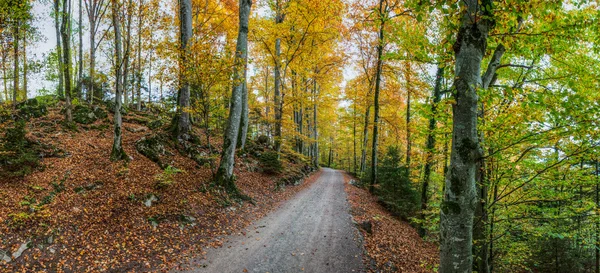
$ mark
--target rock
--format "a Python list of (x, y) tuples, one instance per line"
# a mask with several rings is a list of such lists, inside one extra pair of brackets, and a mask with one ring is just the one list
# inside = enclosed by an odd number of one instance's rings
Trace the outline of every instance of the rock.
[(152, 130), (158, 129), (159, 128), (163, 126), (163, 122), (160, 120), (153, 120), (148, 123), (148, 128)]
[(49, 247), (48, 250), (51, 254), (53, 254), (57, 251), (53, 248), (55, 247)]
[(196, 218), (192, 216), (182, 214), (180, 215), (179, 216), (179, 221), (183, 224), (193, 224), (196, 220)]
[(153, 202), (158, 201), (158, 198), (153, 194), (149, 194), (151, 195), (148, 195), (144, 201), (144, 205), (147, 207), (151, 207), (152, 203)]
[(145, 156), (152, 161), (158, 164), (162, 168), (166, 167), (161, 161), (160, 157), (166, 154), (166, 150), (162, 140), (158, 135), (151, 135), (143, 137), (135, 143), (136, 150), (141, 154)]
[(3, 250), (0, 250), (0, 260), (1, 260), (7, 263), (12, 261), (11, 257), (8, 254), (7, 256), (7, 252)]
[(73, 120), (78, 123), (83, 124), (89, 124), (93, 123), (99, 119), (107, 117), (107, 113), (104, 110), (97, 106), (93, 106), (89, 107), (80, 103), (73, 108)]
[(19, 111), (18, 112), (18, 116), (23, 119), (28, 120), (33, 117), (34, 118), (42, 117), (48, 113), (46, 105), (38, 102), (37, 98), (32, 98), (17, 104), (16, 107)]
[(126, 130), (131, 132), (134, 133), (146, 131), (146, 128), (144, 127), (139, 127), (135, 128), (129, 127), (125, 127)]
[(23, 253), (23, 252), (29, 248), (29, 243), (30, 245), (31, 241), (27, 241), (20, 246), (17, 251), (12, 254), (12, 257), (15, 259), (19, 258)]
[[(115, 102), (114, 98), (112, 99), (110, 99), (104, 102), (106, 106), (107, 109), (112, 113), (114, 113), (115, 105), (116, 107)], [(127, 110), (123, 106), (122, 104), (121, 110), (120, 112), (124, 115), (128, 114), (127, 113)]]
[(363, 222), (358, 224), (359, 227), (365, 231), (370, 234), (372, 233), (372, 225), (371, 221), (365, 221)]

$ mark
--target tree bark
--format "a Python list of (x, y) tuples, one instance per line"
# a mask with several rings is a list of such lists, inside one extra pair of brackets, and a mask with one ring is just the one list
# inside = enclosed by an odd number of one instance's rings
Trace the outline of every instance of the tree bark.
[(472, 240), (474, 209), (477, 202), (475, 179), (477, 162), (482, 154), (479, 144), (477, 128), (477, 116), (478, 96), (475, 89), (481, 86), (481, 62), (486, 51), (488, 33), (492, 23), (489, 18), (491, 17), (491, 0), (484, 0), (480, 6), (478, 0), (466, 0), (461, 2), (464, 7), (460, 27), (454, 48), (456, 59), (455, 69), (454, 96), (456, 102), (453, 106), (453, 126), (452, 147), (449, 170), (446, 176), (444, 198), (441, 205), (440, 228), (441, 233), (440, 262), (440, 273), (457, 272), (472, 272)]
[(235, 65), (233, 75), (233, 84), (230, 108), (227, 127), (224, 136), (223, 148), (221, 156), (220, 164), (215, 177), (217, 184), (223, 187), (231, 194), (240, 195), (234, 181), (233, 171), (235, 162), (235, 150), (238, 137), (240, 130), (240, 123), (243, 113), (242, 109), (243, 105), (244, 90), (246, 87), (248, 48), (249, 19), (252, 0), (239, 0), (239, 28), (236, 48)]
[(57, 94), (62, 97), (64, 94), (64, 76), (63, 63), (61, 60), (63, 56), (62, 55), (61, 33), (60, 30), (60, 16), (59, 18), (60, 13), (59, 0), (54, 0), (54, 14), (55, 26), (57, 45), (58, 70), (59, 84), (58, 82)]
[(377, 61), (376, 74), (374, 94), (374, 113), (373, 136), (372, 154), (371, 169), (371, 179), (369, 187), (369, 190), (372, 194), (374, 191), (374, 185), (377, 184), (377, 162), (378, 134), (379, 110), (379, 101), (381, 78), (381, 71), (383, 66), (383, 62), (382, 58), (384, 43), (384, 29), (385, 21), (384, 14), (383, 0), (380, 0), (379, 5), (379, 10), (380, 22), (378, 39), (377, 52)]
[(422, 222), (419, 226), (418, 230), (421, 237), (426, 236), (426, 231), (423, 226), (425, 218), (424, 212), (427, 210), (428, 199), (428, 195), (431, 172), (433, 165), (433, 156), (435, 152), (435, 142), (436, 144), (435, 131), (437, 122), (436, 118), (437, 112), (437, 105), (441, 99), (441, 83), (444, 72), (444, 67), (440, 65), (437, 69), (434, 87), (432, 96), (431, 111), (431, 116), (429, 120), (429, 125), (427, 134), (426, 151), (426, 155), (423, 179), (421, 190), (421, 209), (420, 218)]
[(71, 32), (70, 23), (71, 19), (70, 12), (70, 0), (63, 0), (62, 14), (61, 29), (61, 34), (63, 50), (63, 67), (64, 83), (65, 91), (64, 89), (65, 105), (65, 122), (72, 123), (71, 102), (71, 93), (72, 89), (71, 84), (71, 61), (70, 40), (70, 36)]
[[(275, 41), (275, 54), (274, 77), (274, 103), (275, 125), (275, 149), (279, 155), (281, 149), (282, 133), (283, 97), (281, 90), (281, 66), (280, 62), (281, 52), (281, 38), (277, 37)], [(281, 24), (284, 19), (282, 8), (282, 0), (276, 0), (276, 9), (275, 24)]]
[(117, 2), (119, 0), (112, 0), (112, 21), (115, 34), (115, 54), (116, 58), (115, 65), (115, 98), (114, 121), (114, 127), (113, 144), (110, 158), (113, 161), (122, 160), (126, 160), (127, 156), (122, 146), (122, 120), (121, 111), (122, 103), (121, 99), (123, 86), (123, 82), (121, 78), (123, 66), (122, 50), (121, 31), (119, 15), (119, 6)]
[(406, 80), (407, 96), (406, 120), (406, 139), (407, 143), (406, 156), (406, 160), (407, 176), (410, 182), (411, 166), (411, 152), (412, 144), (410, 124), (411, 124), (411, 97), (412, 93), (411, 88), (410, 77), (411, 67), (409, 62), (405, 75)]
[[(371, 106), (369, 102), (366, 107), (363, 131), (363, 140), (361, 144), (362, 147), (360, 165), (360, 171), (363, 175), (366, 171), (366, 162), (368, 143), (368, 139), (370, 112), (370, 110)], [(367, 94), (367, 100), (371, 99), (370, 98), (369, 94)]]
[(14, 75), (13, 82), (13, 105), (17, 103), (17, 98), (19, 87), (19, 32), (19, 22), (16, 22), (13, 28), (13, 52), (14, 56), (13, 69), (13, 77)]
[(27, 97), (28, 87), (28, 81), (27, 77), (28, 73), (27, 52), (27, 46), (26, 33), (24, 33), (23, 38), (23, 88), (22, 93), (23, 95), (21, 99), (23, 100), (27, 100), (28, 96)]
[(79, 50), (78, 71), (78, 77), (77, 86), (79, 87), (79, 91), (78, 92), (79, 98), (83, 98), (83, 86), (82, 82), (83, 72), (83, 42), (82, 29), (83, 31), (82, 24), (83, 11), (82, 9), (83, 5), (82, 4), (82, 0), (79, 0), (79, 7), (78, 5), (79, 11), (78, 23), (79, 31)]
[[(133, 9), (133, 1), (129, 0), (126, 10), (127, 12), (127, 25), (125, 47), (123, 65), (122, 69), (123, 73), (122, 82), (123, 92), (124, 106), (129, 107), (128, 89), (129, 85), (128, 84), (129, 73), (131, 44), (131, 29)], [(133, 92), (131, 90), (131, 101), (134, 102)]]
[(317, 101), (318, 94), (318, 87), (316, 79), (313, 79), (313, 122), (312, 126), (313, 132), (313, 151), (312, 164), (315, 168), (319, 168), (319, 155), (318, 134), (317, 118), (318, 100)]
[(238, 135), (239, 139), (237, 144), (238, 148), (243, 149), (244, 149), (246, 142), (249, 122), (248, 118), (249, 114), (248, 101), (248, 93), (247, 86), (245, 83), (244, 86), (242, 96), (242, 112), (240, 124), (240, 131)]
[(190, 106), (190, 95), (189, 84), (187, 78), (187, 64), (186, 62), (189, 49), (188, 44), (189, 40), (192, 36), (192, 9), (191, 0), (179, 0), (180, 10), (180, 34), (181, 54), (180, 61), (181, 59), (180, 68), (180, 88), (178, 94), (178, 104), (177, 115), (175, 120), (176, 124), (175, 135), (179, 141), (189, 140), (189, 132), (191, 129), (190, 115), (187, 108)]
[(141, 80), (142, 76), (141, 65), (142, 60), (141, 57), (141, 43), (142, 21), (142, 14), (144, 1), (140, 1), (138, 4), (139, 6), (137, 36), (138, 36), (137, 47), (137, 61), (136, 66), (137, 64), (136, 75), (136, 89), (137, 97), (136, 110), (141, 112)]

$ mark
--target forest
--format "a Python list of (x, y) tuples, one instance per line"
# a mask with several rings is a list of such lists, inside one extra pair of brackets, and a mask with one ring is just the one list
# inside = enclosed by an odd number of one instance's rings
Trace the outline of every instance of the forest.
[[(0, 0), (0, 254), (0, 272), (165, 272), (226, 243), (232, 234), (247, 234), (244, 229), (313, 188), (338, 183), (344, 209), (329, 207), (344, 213), (362, 241), (363, 272), (600, 272), (600, 3), (592, 0), (176, 0)], [(348, 272), (338, 269), (306, 266), (306, 272)], [(303, 272), (285, 265), (283, 272)], [(253, 272), (250, 266), (232, 272)], [(338, 222), (326, 214), (324, 221)]]

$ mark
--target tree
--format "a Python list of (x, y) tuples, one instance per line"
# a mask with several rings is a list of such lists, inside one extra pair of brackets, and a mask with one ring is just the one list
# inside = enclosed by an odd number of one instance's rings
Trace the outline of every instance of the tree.
[(475, 183), (476, 164), (482, 154), (479, 142), (477, 123), (478, 96), (476, 91), (480, 84), (481, 63), (486, 50), (488, 33), (493, 25), (491, 17), (493, 13), (491, 1), (484, 1), (480, 4), (477, 0), (469, 0), (461, 2), (463, 9), (461, 17), (461, 24), (454, 47), (456, 61), (455, 68), (454, 97), (453, 114), (452, 149), (449, 169), (445, 183), (444, 200), (441, 206), (440, 226), (441, 236), (440, 259), (440, 272), (472, 272), (472, 240), (474, 208), (477, 198)]
[(113, 144), (110, 158), (114, 161), (129, 159), (128, 158), (122, 146), (122, 116), (121, 112), (122, 104), (121, 100), (122, 94), (122, 64), (123, 66), (122, 50), (121, 31), (119, 15), (119, 7), (118, 0), (111, 0), (112, 14), (112, 22), (115, 35), (115, 63), (114, 67), (115, 71), (115, 98), (114, 121), (114, 125)]
[(62, 16), (60, 32), (61, 32), (62, 44), (63, 48), (62, 49), (63, 56), (62, 61), (63, 72), (64, 78), (64, 83), (65, 91), (64, 89), (65, 103), (65, 121), (70, 124), (73, 120), (72, 116), (71, 101), (71, 94), (72, 90), (71, 83), (71, 49), (70, 44), (71, 38), (71, 15), (70, 17), (71, 1), (69, 0), (63, 0), (62, 7)]
[[(95, 80), (96, 52), (98, 47), (105, 36), (103, 35), (99, 42), (96, 44), (96, 37), (99, 27), (99, 22), (103, 19), (105, 14), (108, 9), (108, 5), (106, 4), (105, 0), (85, 0), (85, 6), (88, 19), (90, 27), (90, 53), (89, 76), (92, 83), (96, 81)], [(90, 103), (94, 103), (95, 93), (94, 84), (91, 84), (88, 93), (88, 98), (87, 98)]]
[(189, 88), (187, 65), (186, 61), (189, 54), (188, 44), (192, 34), (192, 27), (191, 0), (179, 0), (180, 32), (180, 59), (179, 90), (177, 99), (178, 103), (177, 108), (177, 114), (173, 121), (173, 125), (175, 137), (180, 141), (189, 139), (189, 132), (191, 129), (191, 125), (189, 109), (190, 103), (190, 86)]
[(235, 60), (233, 74), (233, 86), (231, 98), (229, 118), (225, 132), (220, 164), (215, 177), (217, 184), (223, 187), (229, 192), (235, 195), (240, 195), (234, 181), (233, 170), (235, 162), (235, 150), (240, 128), (243, 113), (242, 110), (244, 102), (244, 94), (246, 87), (248, 48), (249, 17), (252, 3), (251, 0), (239, 0), (239, 26)]

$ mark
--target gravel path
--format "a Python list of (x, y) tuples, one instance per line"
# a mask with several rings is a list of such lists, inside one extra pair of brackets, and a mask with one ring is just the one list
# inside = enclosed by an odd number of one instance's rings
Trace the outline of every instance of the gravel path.
[(276, 211), (263, 218), (248, 228), (244, 235), (228, 236), (220, 249), (209, 249), (205, 259), (198, 261), (205, 266), (189, 272), (212, 272), (216, 273), (243, 272), (277, 273), (308, 272), (320, 273), (335, 272), (347, 273), (352, 272), (364, 272), (361, 255), (362, 251), (357, 236), (358, 232), (352, 222), (344, 188), (342, 174), (335, 170), (324, 168), (322, 174), (311, 187), (301, 192), (285, 203)]

